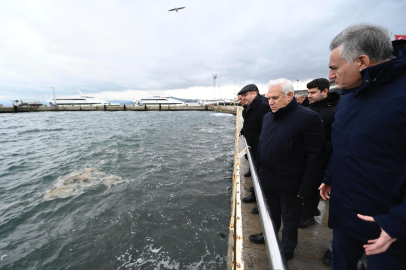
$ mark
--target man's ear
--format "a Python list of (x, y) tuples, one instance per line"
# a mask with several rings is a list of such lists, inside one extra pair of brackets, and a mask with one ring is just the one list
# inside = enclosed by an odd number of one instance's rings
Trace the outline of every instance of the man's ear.
[(361, 55), (357, 57), (356, 61), (358, 62), (359, 66), (359, 71), (363, 71), (362, 70), (369, 67), (371, 63), (371, 62), (370, 58), (366, 55)]
[(322, 94), (327, 96), (328, 94), (329, 89), (325, 88), (322, 92)]

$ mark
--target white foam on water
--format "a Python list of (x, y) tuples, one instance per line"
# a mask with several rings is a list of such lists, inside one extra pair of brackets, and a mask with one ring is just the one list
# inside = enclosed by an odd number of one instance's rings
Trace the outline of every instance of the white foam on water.
[(211, 133), (215, 132), (215, 130), (210, 128), (202, 128), (198, 131), (203, 132), (207, 132)]
[(120, 177), (115, 175), (109, 175), (100, 171), (95, 168), (86, 168), (82, 173), (77, 172), (73, 172), (66, 178), (61, 178), (55, 185), (53, 189), (47, 191), (44, 196), (44, 200), (51, 200), (59, 198), (64, 198), (76, 195), (82, 194), (86, 190), (90, 188), (98, 185), (103, 184), (109, 189), (113, 186), (121, 183), (128, 182), (128, 180), (124, 180)]
[[(166, 251), (163, 250), (163, 247), (155, 248), (152, 244), (148, 244), (142, 248), (142, 250), (135, 249), (132, 245), (122, 254), (115, 258), (120, 262), (120, 267), (116, 268), (119, 269), (125, 268), (128, 269), (142, 269), (147, 266), (154, 269), (172, 269), (179, 270), (181, 266), (180, 262), (171, 258)], [(198, 256), (196, 261), (192, 262), (187, 265), (183, 265), (181, 269), (193, 270), (198, 269), (209, 269), (218, 268), (219, 265), (225, 265), (226, 257), (218, 255), (215, 256), (215, 260), (205, 260), (206, 256), (210, 255), (210, 251), (208, 250), (206, 245), (206, 253)]]
[(15, 206), (16, 205), (18, 204), (16, 203), (10, 203), (12, 204), (4, 205), (0, 205), (0, 214), (1, 214), (7, 210)]
[(235, 116), (233, 114), (225, 113), (214, 113), (210, 115), (215, 116), (225, 116), (229, 117), (230, 116)]

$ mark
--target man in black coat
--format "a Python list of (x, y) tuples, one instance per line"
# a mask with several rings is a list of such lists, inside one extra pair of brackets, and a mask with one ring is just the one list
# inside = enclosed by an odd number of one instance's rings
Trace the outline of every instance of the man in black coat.
[[(320, 79), (315, 79), (307, 84), (309, 104), (308, 108), (318, 113), (323, 121), (323, 126), (326, 139), (327, 158), (330, 159), (333, 150), (331, 144), (331, 135), (332, 125), (334, 121), (334, 117), (335, 109), (340, 99), (339, 93), (329, 93), (330, 81), (324, 78), (318, 78)], [(316, 223), (314, 217), (315, 216), (319, 216), (320, 212), (318, 209), (318, 205), (320, 201), (320, 196), (318, 192), (311, 198), (304, 200), (302, 215), (299, 224), (299, 228), (306, 228)]]
[[(244, 123), (241, 131), (241, 135), (244, 135), (247, 141), (248, 145), (251, 149), (252, 156), (255, 160), (258, 143), (258, 139), (261, 131), (262, 125), (262, 120), (265, 114), (269, 112), (269, 105), (262, 100), (258, 93), (259, 92), (257, 86), (253, 84), (249, 84), (242, 88), (238, 95), (242, 96), (241, 102), (245, 104), (246, 106), (242, 113), (244, 119)], [(253, 187), (248, 190), (253, 193), (241, 200), (246, 203), (255, 202), (256, 200)], [(258, 210), (255, 206), (251, 213), (258, 214)], [(247, 177), (251, 176), (250, 171), (249, 171), (243, 175)]]
[(309, 100), (307, 96), (307, 94), (308, 93), (300, 92), (296, 94), (295, 93), (295, 97), (299, 105), (300, 105), (304, 107), (308, 107), (309, 105)]
[[(255, 159), (258, 145), (258, 139), (260, 135), (262, 126), (262, 121), (265, 114), (269, 112), (269, 105), (260, 99), (262, 98), (256, 94), (259, 92), (257, 86), (253, 84), (249, 84), (242, 88), (238, 95), (242, 95), (242, 101), (246, 103), (247, 108), (243, 112), (244, 123), (243, 126), (243, 134), (245, 137), (250, 148), (251, 148), (252, 155)], [(249, 176), (248, 174), (244, 176)]]
[[(262, 131), (259, 140), (256, 163), (262, 188), (265, 195), (276, 231), (280, 230), (282, 217), (284, 227), (282, 231), (281, 248), (287, 261), (292, 259), (294, 250), (297, 245), (298, 237), (298, 225), (301, 212), (302, 200), (313, 196), (322, 180), (326, 163), (325, 137), (320, 116), (316, 113), (299, 105), (293, 95), (293, 83), (286, 79), (278, 79), (269, 83), (268, 97), (271, 110), (263, 119)], [(262, 233), (248, 237), (253, 243), (264, 243)]]

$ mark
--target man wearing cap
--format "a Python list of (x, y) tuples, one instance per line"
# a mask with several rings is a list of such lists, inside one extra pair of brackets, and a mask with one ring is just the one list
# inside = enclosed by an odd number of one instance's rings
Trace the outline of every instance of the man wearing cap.
[[(238, 95), (242, 95), (242, 101), (246, 103), (247, 108), (243, 112), (244, 121), (243, 128), (244, 135), (251, 150), (252, 156), (255, 159), (256, 155), (258, 144), (258, 139), (260, 135), (262, 126), (262, 120), (265, 114), (269, 112), (269, 105), (260, 99), (262, 98), (257, 95), (258, 89), (255, 84), (249, 84), (242, 88)], [(250, 175), (250, 171), (243, 175), (247, 177), (251, 176)]]

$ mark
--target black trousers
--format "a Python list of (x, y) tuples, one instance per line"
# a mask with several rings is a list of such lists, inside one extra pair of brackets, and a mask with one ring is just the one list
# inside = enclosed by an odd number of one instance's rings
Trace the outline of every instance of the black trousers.
[(303, 202), (302, 214), (301, 218), (304, 219), (312, 218), (316, 212), (320, 201), (320, 197), (319, 192), (316, 192), (315, 194), (307, 199), (304, 199)]
[[(337, 229), (333, 229), (333, 239), (332, 266), (332, 270), (357, 270), (357, 263), (362, 257), (365, 251), (363, 247), (365, 243)], [(387, 269), (392, 270), (399, 270), (406, 269), (406, 247), (395, 248), (394, 242), (386, 252), (374, 255), (367, 256), (367, 264), (368, 270), (383, 270)]]
[(265, 194), (270, 211), (270, 214), (274, 224), (276, 232), (279, 232), (281, 225), (281, 221), (283, 221), (283, 226), (281, 244), (281, 248), (284, 253), (293, 253), (293, 252), (297, 245), (298, 239), (298, 226), (301, 213), (302, 203), (303, 199), (293, 196), (288, 196), (277, 193), (269, 193)]

